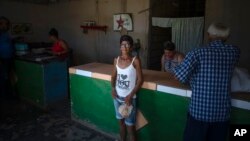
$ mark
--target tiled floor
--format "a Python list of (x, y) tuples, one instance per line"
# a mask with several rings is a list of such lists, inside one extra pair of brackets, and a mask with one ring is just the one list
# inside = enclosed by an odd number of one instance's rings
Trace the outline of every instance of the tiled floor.
[(0, 135), (0, 141), (114, 141), (115, 139), (109, 137), (99, 133), (80, 124), (71, 120), (70, 115), (70, 111), (69, 100), (65, 99), (64, 101), (61, 101), (52, 106), (47, 112), (42, 111), (33, 106), (23, 102), (19, 100), (1, 100), (0, 103)]

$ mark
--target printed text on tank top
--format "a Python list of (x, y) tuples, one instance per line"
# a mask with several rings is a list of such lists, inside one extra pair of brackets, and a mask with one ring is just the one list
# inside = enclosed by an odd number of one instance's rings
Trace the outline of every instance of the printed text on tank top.
[(118, 56), (116, 65), (117, 71), (116, 88), (117, 94), (122, 97), (125, 97), (131, 93), (135, 86), (136, 80), (136, 69), (134, 68), (133, 63), (135, 59), (135, 56), (132, 61), (130, 65), (124, 68), (120, 68), (118, 62), (119, 62), (119, 58)]

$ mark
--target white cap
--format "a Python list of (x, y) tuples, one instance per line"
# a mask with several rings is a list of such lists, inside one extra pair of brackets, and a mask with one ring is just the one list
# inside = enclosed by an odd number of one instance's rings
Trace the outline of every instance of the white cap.
[(210, 35), (218, 37), (222, 37), (225, 38), (229, 36), (230, 30), (228, 27), (221, 23), (212, 23), (209, 27), (207, 31)]

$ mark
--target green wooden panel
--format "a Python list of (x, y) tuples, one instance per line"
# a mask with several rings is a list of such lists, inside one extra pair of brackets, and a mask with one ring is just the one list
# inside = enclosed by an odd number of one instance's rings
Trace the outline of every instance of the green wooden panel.
[(113, 102), (110, 91), (111, 91), (110, 83), (106, 81), (94, 79), (86, 77), (80, 77), (76, 75), (71, 75), (70, 78), (70, 87), (72, 110), (73, 117), (84, 121), (96, 126), (99, 129), (111, 134), (118, 134), (118, 122), (115, 117), (115, 114)]
[(178, 96), (164, 93), (145, 89), (141, 89), (139, 92), (138, 97), (138, 107), (142, 112), (148, 121), (148, 125), (141, 129), (138, 133), (139, 140), (148, 141), (162, 141), (160, 140), (165, 139), (176, 140), (177, 141), (182, 139), (182, 134), (184, 130), (186, 119), (187, 107), (188, 103), (188, 99), (183, 97)]
[(250, 111), (248, 110), (237, 108), (233, 107), (232, 109), (231, 120), (230, 122), (233, 124), (246, 124), (250, 125)]
[[(166, 140), (177, 141), (181, 141), (182, 139), (186, 121), (189, 98), (156, 91), (141, 88), (138, 94), (138, 109), (140, 109), (142, 113), (147, 120), (148, 124), (136, 132), (140, 141), (159, 141)], [(86, 122), (86, 121), (95, 126), (99, 129), (107, 133), (118, 134), (119, 130), (118, 123), (115, 117), (113, 103), (110, 92), (111, 91), (110, 82), (98, 79), (95, 79), (74, 74), (70, 74), (70, 87), (72, 106), (72, 116), (78, 119)], [(250, 111), (237, 108), (232, 108), (232, 114), (231, 123), (244, 124), (250, 124)]]
[[(188, 100), (189, 99), (173, 95), (154, 91), (145, 89), (141, 89), (138, 94), (138, 107), (141, 111), (149, 123), (143, 128), (138, 131), (138, 136), (139, 140), (147, 141), (154, 140), (154, 141), (161, 140), (164, 138), (169, 138), (175, 140), (181, 140), (186, 118), (186, 112)], [(70, 87), (72, 106), (72, 116), (81, 120), (86, 121), (96, 126), (103, 131), (108, 133), (115, 134), (119, 134), (119, 129), (117, 119), (116, 121), (114, 110), (112, 98), (110, 93), (111, 89), (109, 80), (107, 81), (80, 76), (71, 73), (70, 78)]]
[(44, 91), (43, 86), (43, 70), (42, 65), (34, 63), (31, 63), (26, 61), (22, 61), (16, 60), (15, 63), (15, 69), (17, 77), (18, 80), (16, 85), (17, 87), (17, 91), (20, 97), (24, 99), (28, 100), (42, 106), (44, 105), (44, 99), (43, 95)]

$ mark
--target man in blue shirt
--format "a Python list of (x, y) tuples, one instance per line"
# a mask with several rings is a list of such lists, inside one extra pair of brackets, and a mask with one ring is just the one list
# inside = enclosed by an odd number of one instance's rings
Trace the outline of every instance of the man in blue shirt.
[(10, 74), (12, 61), (13, 53), (13, 48), (11, 39), (8, 33), (10, 25), (10, 24), (9, 20), (5, 17), (0, 17), (0, 94), (1, 97), (12, 96), (9, 94), (13, 94), (11, 92), (10, 77), (9, 79)]
[(189, 82), (192, 91), (191, 100), (189, 106), (186, 127), (184, 133), (184, 141), (225, 141), (227, 136), (227, 132), (229, 127), (229, 122), (231, 105), (230, 90), (231, 79), (234, 68), (239, 59), (240, 53), (239, 48), (232, 45), (224, 44), (229, 35), (230, 29), (221, 23), (214, 23), (209, 26), (208, 31), (208, 35), (209, 43), (203, 47), (190, 51), (186, 56), (182, 64), (173, 70), (177, 79), (183, 83)]

